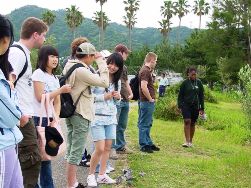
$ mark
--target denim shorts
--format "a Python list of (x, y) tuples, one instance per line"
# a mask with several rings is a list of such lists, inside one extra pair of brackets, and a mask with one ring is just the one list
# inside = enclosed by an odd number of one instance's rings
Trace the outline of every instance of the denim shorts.
[(114, 124), (110, 125), (99, 125), (91, 126), (91, 130), (92, 136), (94, 142), (96, 141), (110, 139), (116, 139), (116, 125)]

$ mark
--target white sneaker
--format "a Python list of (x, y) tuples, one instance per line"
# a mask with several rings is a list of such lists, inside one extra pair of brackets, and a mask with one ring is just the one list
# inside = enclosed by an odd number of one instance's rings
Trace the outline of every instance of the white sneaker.
[(115, 171), (115, 168), (112, 167), (110, 163), (108, 163), (106, 169), (106, 171), (110, 172), (108, 173)]
[(102, 175), (98, 175), (97, 180), (98, 183), (103, 184), (114, 184), (117, 182), (111, 178), (106, 174)]
[(89, 176), (88, 174), (87, 181), (88, 187), (96, 187), (97, 186), (97, 182), (94, 174), (90, 174)]

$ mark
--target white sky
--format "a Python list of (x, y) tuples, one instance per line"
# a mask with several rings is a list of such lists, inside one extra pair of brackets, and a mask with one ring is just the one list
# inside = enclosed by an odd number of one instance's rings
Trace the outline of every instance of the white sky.
[[(82, 13), (84, 17), (91, 18), (95, 11), (99, 11), (100, 9), (99, 3), (94, 0), (10, 0), (8, 1), (4, 0), (0, 0), (0, 14), (8, 14), (12, 11), (23, 6), (28, 5), (36, 5), (40, 7), (47, 8), (51, 10), (65, 9), (71, 5), (76, 5)], [(139, 27), (143, 28), (148, 27), (156, 27), (156, 28), (160, 27), (158, 23), (162, 18), (160, 11), (160, 7), (164, 4), (164, 0), (140, 0), (140, 5), (139, 9), (136, 14), (137, 20), (135, 27)], [(124, 25), (123, 21), (123, 17), (125, 14), (123, 0), (107, 0), (103, 7), (103, 11), (107, 14), (111, 22), (116, 22)], [(186, 26), (192, 28), (197, 28), (199, 24), (199, 17), (192, 14), (189, 14), (182, 18), (181, 26)], [(202, 28), (206, 28), (206, 22), (210, 21), (210, 15), (202, 16)], [(172, 27), (178, 26), (178, 18), (176, 15), (172, 20)], [(187, 0), (191, 6), (194, 4), (194, 0)], [(206, 0), (211, 4), (212, 0)]]

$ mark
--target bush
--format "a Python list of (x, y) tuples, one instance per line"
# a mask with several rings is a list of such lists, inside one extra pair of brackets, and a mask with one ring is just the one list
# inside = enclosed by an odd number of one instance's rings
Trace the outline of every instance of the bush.
[(172, 95), (171, 96), (159, 98), (159, 99), (156, 104), (156, 107), (154, 113), (154, 117), (159, 119), (168, 120), (177, 120), (181, 117), (178, 109), (177, 104), (176, 97)]

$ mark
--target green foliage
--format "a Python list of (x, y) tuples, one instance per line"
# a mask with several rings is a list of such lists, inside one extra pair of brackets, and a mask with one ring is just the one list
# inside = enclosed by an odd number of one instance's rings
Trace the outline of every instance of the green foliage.
[(52, 11), (49, 10), (45, 11), (42, 15), (42, 20), (49, 26), (53, 23), (54, 23), (56, 16)]
[(246, 112), (248, 119), (249, 117), (249, 122), (248, 126), (251, 131), (251, 67), (248, 65), (244, 66), (246, 67), (241, 68), (240, 72), (239, 73), (240, 79), (242, 83), (243, 89), (242, 105), (245, 112)]
[(210, 103), (218, 103), (218, 101), (216, 97), (213, 93), (208, 87), (204, 86), (204, 100)]

